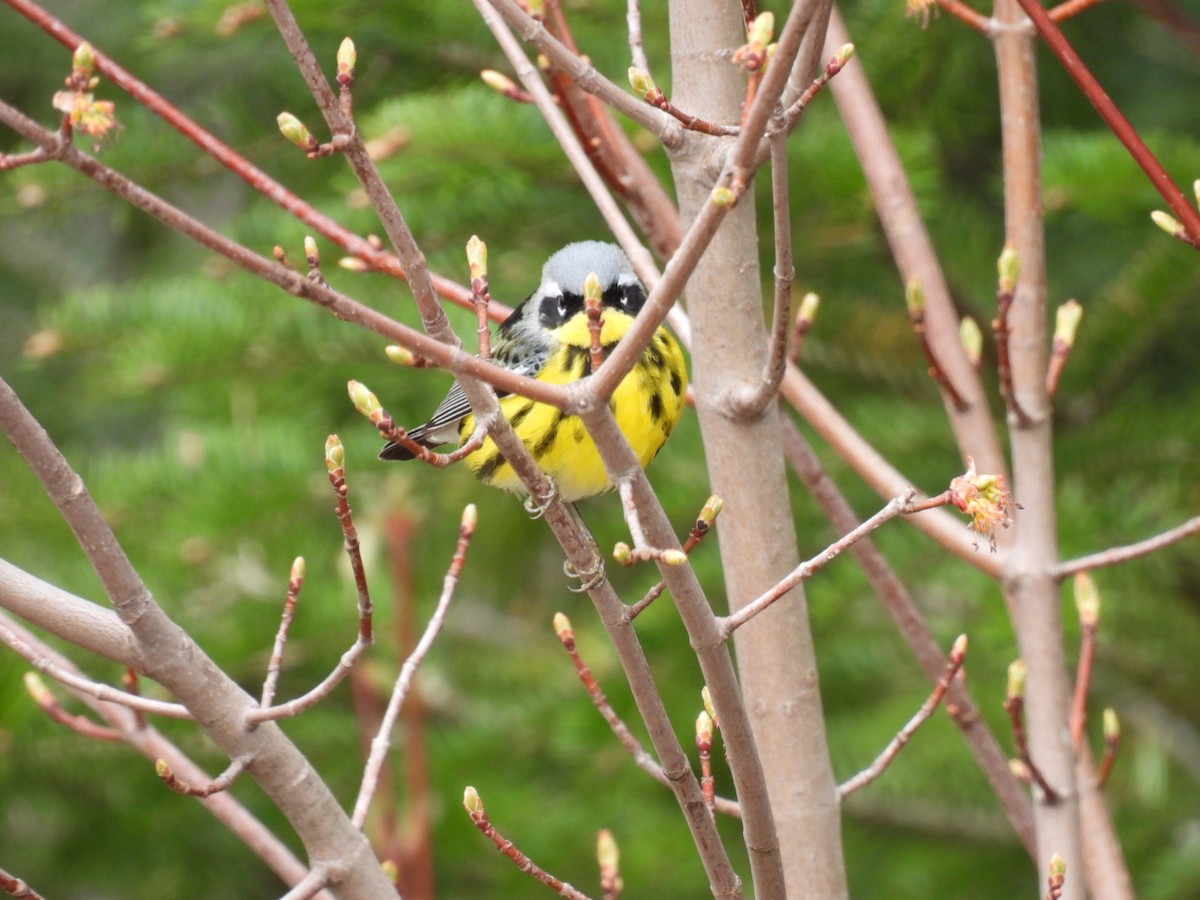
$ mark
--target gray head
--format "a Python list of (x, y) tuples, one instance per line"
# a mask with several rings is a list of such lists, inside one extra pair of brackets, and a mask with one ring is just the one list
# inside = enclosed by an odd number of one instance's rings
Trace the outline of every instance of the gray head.
[(553, 254), (545, 264), (540, 287), (545, 289), (550, 281), (566, 291), (581, 294), (584, 280), (592, 272), (596, 273), (603, 289), (615, 284), (620, 280), (626, 283), (637, 281), (632, 266), (625, 254), (617, 245), (596, 241), (585, 241), (568, 244)]
[(595, 273), (600, 281), (605, 306), (634, 315), (641, 309), (645, 299), (645, 293), (627, 257), (617, 245), (595, 241), (570, 243), (552, 255), (544, 266), (541, 283), (531, 299), (535, 305), (542, 327), (553, 328), (583, 309), (583, 283), (589, 274)]

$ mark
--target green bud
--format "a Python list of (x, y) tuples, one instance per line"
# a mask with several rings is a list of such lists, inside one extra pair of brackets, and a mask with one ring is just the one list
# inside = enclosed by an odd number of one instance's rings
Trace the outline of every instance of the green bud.
[(357, 410), (364, 415), (369, 416), (374, 412), (381, 409), (381, 405), (375, 395), (363, 384), (352, 379), (348, 384), (348, 391), (351, 399)]
[(736, 195), (730, 188), (723, 186), (717, 186), (711, 193), (710, 199), (713, 204), (720, 207), (728, 208), (733, 206), (736, 201)]
[(650, 95), (656, 91), (656, 85), (653, 79), (649, 73), (636, 67), (631, 66), (628, 70), (628, 78), (631, 86), (634, 92), (643, 99), (648, 99)]
[(474, 787), (468, 786), (464, 791), (463, 805), (469, 814), (475, 815), (484, 812), (484, 808), (480, 797)]
[(1087, 572), (1080, 572), (1074, 576), (1073, 584), (1076, 608), (1081, 624), (1090, 626), (1094, 626), (1098, 621), (1100, 612), (1101, 598), (1098, 590), (1093, 580)]
[(712, 721), (715, 728), (717, 722), (717, 718), (714, 705), (712, 701), (710, 692), (706, 684), (701, 690), (701, 696), (704, 709)]
[(564, 614), (560, 612), (556, 612), (553, 618), (553, 627), (558, 638), (562, 641), (574, 638), (573, 627), (568, 617)]
[(277, 124), (282, 135), (291, 142), (301, 148), (307, 148), (312, 142), (312, 137), (305, 125), (296, 116), (284, 111), (277, 116)]
[(908, 281), (905, 292), (906, 303), (910, 316), (915, 317), (923, 313), (925, 300), (922, 286), (919, 280), (914, 278)]
[(1167, 213), (1159, 210), (1156, 210), (1151, 213), (1151, 218), (1155, 225), (1170, 235), (1177, 237), (1186, 232), (1183, 225)]
[(711, 743), (712, 739), (713, 721), (711, 717), (707, 711), (702, 711), (698, 716), (695, 723), (696, 739), (697, 743)]
[(614, 546), (613, 557), (619, 564), (627, 566), (632, 564), (632, 551), (629, 545), (624, 542), (619, 542)]
[(748, 28), (748, 42), (765, 48), (771, 42), (774, 31), (774, 15), (770, 12), (763, 12), (758, 15)]
[(606, 870), (615, 870), (619, 864), (619, 850), (616, 842), (610, 830), (602, 829), (598, 831), (597, 842), (597, 860), (600, 868)]
[(297, 556), (293, 562), (290, 572), (290, 581), (302, 581), (306, 573), (306, 562), (304, 558)]
[(960, 322), (959, 334), (961, 342), (968, 359), (972, 365), (978, 367), (982, 356), (982, 333), (976, 321), (969, 317), (964, 317)]
[(54, 697), (39, 674), (35, 672), (25, 672), (23, 679), (24, 685), (31, 698), (40, 706), (49, 706), (55, 703)]
[(355, 45), (350, 37), (345, 37), (341, 43), (337, 52), (337, 72), (338, 76), (352, 76), (356, 67), (356, 62), (357, 58)]
[(1115, 711), (1109, 707), (1103, 710), (1103, 733), (1106, 741), (1111, 742), (1119, 739), (1121, 730), (1119, 719)]
[(1048, 863), (1048, 876), (1055, 879), (1060, 879), (1065, 877), (1066, 869), (1066, 864), (1064, 859), (1058, 853), (1054, 853)]
[(478, 516), (476, 504), (469, 504), (464, 508), (460, 523), (460, 527), (463, 532), (468, 535), (472, 534), (478, 523)]
[(1056, 325), (1053, 340), (1067, 347), (1072, 347), (1074, 343), (1077, 329), (1082, 317), (1083, 308), (1076, 300), (1072, 299), (1058, 306), (1056, 313)]
[(702, 521), (709, 525), (711, 525), (719, 515), (723, 508), (723, 499), (716, 494), (710, 496), (702, 508), (698, 517)]
[(800, 303), (797, 318), (810, 323), (814, 321), (819, 308), (820, 298), (815, 292), (809, 292), (805, 294)]
[(951, 648), (950, 657), (952, 661), (961, 666), (962, 662), (965, 658), (968, 647), (968, 636), (962, 633), (955, 641)]
[(583, 285), (583, 290), (585, 301), (590, 298), (598, 301), (602, 300), (602, 288), (598, 277), (596, 273), (592, 272), (585, 279)]
[(1000, 291), (1004, 293), (1012, 293), (1015, 289), (1015, 285), (1020, 271), (1019, 258), (1017, 252), (1012, 246), (1006, 245), (997, 261)]
[(486, 278), (488, 269), (487, 256), (487, 245), (477, 236), (473, 234), (466, 244), (466, 253), (469, 266), (470, 276), (473, 280), (477, 278)]
[[(325, 445), (325, 455), (327, 466), (331, 471), (342, 468), (344, 464), (344, 447), (337, 434), (328, 435)], [(354, 395), (352, 390), (351, 396), (353, 400)], [(355, 381), (351, 384), (357, 384)]]
[(319, 251), (315, 239), (311, 236), (305, 236), (304, 243), (305, 256), (310, 265), (314, 266), (319, 265), (320, 260)]
[(687, 555), (680, 549), (670, 549), (663, 552), (661, 559), (664, 564), (670, 566), (679, 566), (684, 565), (687, 561)]
[(846, 43), (840, 47), (835, 56), (836, 61), (840, 67), (844, 66), (854, 55), (856, 51), (854, 43)]
[(489, 69), (485, 69), (480, 72), (481, 78), (486, 85), (495, 91), (502, 94), (507, 94), (517, 91), (517, 84), (509, 77), (497, 71)]
[(415, 360), (415, 356), (411, 351), (404, 347), (397, 345), (389, 345), (385, 347), (385, 354), (390, 361), (398, 365), (411, 366)]
[(95, 55), (94, 50), (89, 43), (85, 42), (79, 45), (75, 50), (73, 54), (72, 61), (73, 69), (84, 77), (90, 78), (93, 72), (95, 63)]
[(1023, 660), (1017, 658), (1007, 669), (1007, 684), (1006, 693), (1009, 698), (1016, 698), (1023, 697), (1027, 675), (1027, 668)]

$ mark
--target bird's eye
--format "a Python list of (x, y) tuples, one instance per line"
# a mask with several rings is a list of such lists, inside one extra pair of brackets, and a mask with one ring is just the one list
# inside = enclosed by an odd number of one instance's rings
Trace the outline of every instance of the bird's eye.
[(559, 315), (565, 317), (567, 310), (567, 301), (565, 295), (560, 295), (557, 305), (557, 311)]

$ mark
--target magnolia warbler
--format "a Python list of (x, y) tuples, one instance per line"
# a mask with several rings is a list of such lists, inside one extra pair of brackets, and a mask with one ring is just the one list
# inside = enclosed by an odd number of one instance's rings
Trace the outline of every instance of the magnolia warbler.
[[(568, 384), (589, 372), (591, 341), (584, 304), (583, 283), (594, 272), (602, 288), (601, 347), (609, 354), (629, 328), (647, 297), (626, 255), (614, 244), (589, 241), (569, 244), (551, 256), (544, 267), (540, 286), (501, 324), (491, 344), (493, 363), (530, 377), (553, 384)], [(666, 328), (660, 327), (609, 401), (617, 423), (643, 467), (653, 459), (679, 420), (683, 410), (687, 376), (681, 348)], [(500, 395), (500, 409), (541, 469), (554, 480), (563, 499), (571, 502), (598, 494), (612, 487), (596, 447), (579, 418), (518, 395)], [(409, 431), (409, 437), (427, 448), (466, 440), (476, 427), (468, 401), (457, 382), (428, 422)], [(522, 484), (490, 437), (464, 460), (484, 483), (509, 491), (525, 492)], [(413, 453), (390, 441), (378, 455), (385, 460), (412, 459)]]

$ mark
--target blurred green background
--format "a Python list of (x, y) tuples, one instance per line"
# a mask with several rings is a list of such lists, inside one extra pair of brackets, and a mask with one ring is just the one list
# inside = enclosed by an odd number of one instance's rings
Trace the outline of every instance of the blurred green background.
[[(395, 631), (433, 609), (464, 504), (478, 503), (481, 521), (448, 623), (420, 673), (423, 719), (400, 736), (427, 744), (434, 875), (439, 897), (541, 896), (544, 891), (491, 850), (460, 810), (462, 787), (476, 785), (498, 827), (543, 866), (586, 891), (595, 891), (595, 830), (615, 831), (629, 897), (700, 898), (708, 889), (671, 795), (636, 770), (590, 705), (550, 627), (556, 609), (572, 616), (582, 651), (616, 707), (641, 734), (620, 670), (588, 603), (568, 591), (556, 545), (514, 498), (478, 486), (465, 471), (378, 465), (376, 434), (346, 402), (346, 379), (365, 380), (403, 422), (421, 420), (450, 384), (445, 373), (391, 367), (379, 340), (238, 271), (65, 169), (39, 165), (0, 177), (0, 368), (85, 479), (156, 598), (249, 691), (259, 690), (293, 556), (309, 560), (279, 695), (293, 697), (321, 679), (354, 638), (354, 600), (322, 461), (325, 435), (340, 433), (383, 637), (362, 670), (363, 691), (386, 691), (396, 669)], [(1067, 557), (1156, 534), (1200, 510), (1200, 273), (1195, 252), (1153, 228), (1147, 214), (1163, 204), (1052, 58), (1041, 52), (1050, 302), (1079, 298), (1086, 315), (1057, 399), (1060, 544)], [(297, 16), (330, 75), (338, 42), (349, 33), (358, 45), (357, 115), (364, 135), (404, 141), (381, 167), (434, 270), (465, 282), (464, 242), (475, 232), (490, 245), (493, 296), (514, 304), (534, 287), (543, 258), (567, 240), (603, 236), (604, 228), (534, 111), (496, 96), (477, 80), (480, 67), (508, 70), (469, 3), (295, 2)], [(283, 893), (275, 878), (195, 802), (164, 790), (147, 761), (125, 747), (86, 740), (47, 720), (22, 690), (23, 661), (0, 651), (0, 863), (50, 897), (266, 897)], [(902, 293), (857, 163), (828, 96), (819, 98), (791, 147), (798, 288), (822, 294), (821, 316), (804, 349), (805, 368), (863, 434), (924, 490), (941, 490), (960, 463), (905, 313)], [(1161, 900), (1200, 895), (1200, 560), (1194, 541), (1096, 576), (1106, 602), (1092, 696), (1092, 743), (1099, 747), (1099, 709), (1112, 705), (1125, 723), (1122, 753), (1107, 793), (1140, 895)], [(963, 314), (990, 322), (1002, 223), (995, 71), (989, 42), (943, 14), (922, 27), (895, 1), (847, 2), (848, 26), (887, 114)], [(320, 118), (266, 15), (205, 0), (112, 4), (81, 0), (51, 4), (62, 19), (283, 183), (361, 234), (379, 229), (342, 160), (308, 161), (276, 133), (275, 115), (286, 108), (316, 128)], [(1036, 877), (953, 727), (939, 713), (882, 778), (847, 802), (844, 827), (851, 891), (856, 898), (1011, 897), (1037, 890)], [(923, 700), (929, 688), (860, 574), (845, 558), (808, 585), (835, 771), (844, 780), (868, 763)], [(1199, 66), (1183, 39), (1128, 4), (1105, 4), (1066, 24), (1070, 38), (1181, 185), (1200, 175)], [(123, 126), (103, 161), (263, 254), (279, 243), (300, 261), (304, 229), (106, 83)], [(877, 536), (944, 644), (968, 631), (974, 695), (1008, 747), (1000, 704), (1014, 644), (996, 587), (901, 523)], [(7, 445), (0, 447), (0, 555), (57, 585), (102, 602), (97, 581), (34, 479)], [(0, 11), (0, 96), (51, 126), (50, 98), (69, 69), (69, 53), (10, 10)], [(349, 807), (361, 769), (354, 708), (346, 685), (317, 709), (283, 725)], [(673, 609), (665, 599), (638, 621), (669, 709), (686, 741), (699, 706), (700, 677)], [(707, 495), (700, 437), (691, 413), (649, 472), (682, 534)], [(623, 3), (565, 0), (581, 49), (618, 82), (627, 66)], [(337, 269), (335, 248), (324, 245), (326, 275), (340, 289), (410, 323), (417, 319), (403, 284)], [(665, 2), (642, 4), (647, 50), (660, 85), (669, 85)], [(793, 503), (804, 556), (834, 537), (798, 486)], [(582, 504), (602, 547), (623, 536), (618, 503), (610, 496)], [(214, 773), (225, 763), (191, 725), (157, 723)], [(880, 503), (821, 446), (817, 448), (864, 517)], [(286, 825), (247, 778), (232, 792), (295, 846)], [(724, 603), (715, 544), (698, 550), (694, 561), (716, 604)], [(630, 601), (654, 583), (652, 570), (609, 568)], [(388, 535), (411, 554), (411, 585), (389, 566)], [(414, 807), (399, 753), (394, 801), (402, 813)], [(92, 677), (118, 680), (118, 667), (74, 654)], [(1071, 661), (1077, 629), (1065, 595)], [(665, 157), (648, 149), (648, 160), (667, 178)], [(0, 151), (28, 149), (3, 132)], [(471, 316), (450, 313), (469, 337)]]

